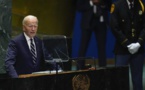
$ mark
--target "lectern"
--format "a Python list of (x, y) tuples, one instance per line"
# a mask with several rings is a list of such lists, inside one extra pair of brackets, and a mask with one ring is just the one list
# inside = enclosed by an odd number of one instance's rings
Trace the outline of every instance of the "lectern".
[[(57, 88), (55, 86), (55, 80), (56, 74), (32, 74), (24, 75), (20, 78), (10, 79), (12, 78), (0, 78), (0, 90), (129, 90), (129, 70), (128, 66), (123, 66), (125, 67), (113, 67), (97, 68), (97, 70), (88, 70), (72, 71), (62, 72), (58, 73)], [(88, 89), (83, 89), (83, 88), (87, 88)], [(79, 89), (80, 88), (82, 89)]]

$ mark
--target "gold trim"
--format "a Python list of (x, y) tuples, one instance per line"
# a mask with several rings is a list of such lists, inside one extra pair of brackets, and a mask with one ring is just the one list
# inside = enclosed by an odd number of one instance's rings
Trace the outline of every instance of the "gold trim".
[(139, 0), (140, 4), (142, 8), (143, 13), (144, 11), (144, 6), (141, 0)]
[(115, 5), (113, 4), (112, 3), (110, 13), (113, 13), (115, 8)]
[(80, 75), (75, 75), (72, 80), (72, 82), (73, 90), (89, 90), (90, 84), (90, 79), (87, 75), (79, 74)]
[(121, 44), (125, 43), (128, 39), (125, 39)]
[(145, 41), (141, 38), (138, 39), (143, 41)]

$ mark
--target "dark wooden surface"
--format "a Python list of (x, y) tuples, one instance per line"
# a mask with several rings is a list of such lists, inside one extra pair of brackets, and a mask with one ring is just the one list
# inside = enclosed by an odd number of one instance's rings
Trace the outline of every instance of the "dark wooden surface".
[[(84, 76), (88, 76), (88, 77), (90, 81), (89, 89), (87, 90), (129, 90), (129, 74), (128, 67), (108, 67), (106, 68), (98, 68), (97, 70), (87, 71), (89, 70), (79, 71), (69, 71), (56, 74), (47, 74), (35, 75), (33, 74), (23, 75), (23, 77), (19, 78), (7, 78), (1, 77), (0, 80), (0, 90), (75, 90), (73, 86), (73, 78), (78, 75)], [(81, 90), (80, 88), (79, 90)]]

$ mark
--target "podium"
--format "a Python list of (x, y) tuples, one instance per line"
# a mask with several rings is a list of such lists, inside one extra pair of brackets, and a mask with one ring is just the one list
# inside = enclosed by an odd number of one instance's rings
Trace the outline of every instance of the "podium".
[[(56, 82), (55, 81), (56, 74), (33, 74), (21, 75), (21, 77), (19, 78), (0, 78), (0, 90), (129, 90), (129, 70), (128, 66), (123, 66), (125, 67), (113, 67), (99, 68), (96, 70), (90, 70), (73, 71), (61, 72), (57, 74), (57, 88), (55, 85)], [(78, 89), (79, 88), (81, 89)]]

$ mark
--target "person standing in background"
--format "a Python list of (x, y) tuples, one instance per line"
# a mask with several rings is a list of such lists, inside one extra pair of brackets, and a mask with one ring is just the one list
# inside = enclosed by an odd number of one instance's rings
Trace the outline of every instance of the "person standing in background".
[[(95, 38), (97, 42), (98, 45), (96, 45), (98, 50), (98, 54), (99, 66), (101, 67), (105, 67), (107, 62), (106, 61), (106, 38), (107, 32), (108, 16), (108, 12), (110, 9), (111, 3), (112, 5), (112, 0), (77, 0), (77, 10), (81, 12), (82, 16), (81, 21), (81, 41), (80, 43), (78, 56), (81, 57), (85, 57), (86, 53), (92, 33), (93, 31), (95, 34)], [(78, 65), (78, 69), (85, 69), (85, 61), (83, 60), (79, 60), (77, 61)]]
[(111, 27), (112, 32), (116, 39), (115, 48), (114, 46), (115, 60), (116, 60), (115, 63), (116, 66), (122, 66), (127, 65), (129, 64), (131, 72), (133, 86), (133, 90), (143, 90), (143, 85), (142, 81), (143, 73), (144, 52), (145, 31), (145, 15), (144, 11), (145, 9), (142, 0), (117, 0), (111, 7), (111, 17), (110, 21)]
[(11, 78), (17, 78), (22, 74), (32, 74), (30, 73), (35, 72), (45, 70), (44, 53), (43, 49), (44, 49), (42, 41), (37, 37), (36, 36), (37, 31), (38, 27), (38, 21), (37, 17), (32, 15), (29, 15), (24, 18), (22, 23), (23, 27), (23, 33), (17, 36), (9, 42), (9, 43), (6, 56), (5, 63), (6, 70), (8, 74)]

